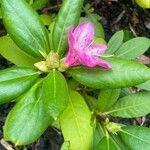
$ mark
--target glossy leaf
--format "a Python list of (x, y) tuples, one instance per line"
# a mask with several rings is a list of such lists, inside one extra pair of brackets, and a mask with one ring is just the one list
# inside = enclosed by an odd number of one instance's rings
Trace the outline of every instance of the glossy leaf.
[(119, 48), (123, 42), (124, 37), (124, 33), (122, 29), (121, 31), (116, 32), (111, 38), (108, 43), (108, 47), (107, 52), (109, 54), (114, 54)]
[(127, 29), (123, 30), (124, 34), (124, 42), (125, 42), (132, 39), (133, 37), (134, 39), (134, 37), (133, 33), (129, 30), (125, 30)]
[(21, 50), (12, 40), (9, 36), (2, 36), (4, 37), (0, 37), (0, 54), (8, 60), (12, 62), (13, 63), (18, 66), (33, 67), (34, 63), (35, 63), (39, 60), (37, 60), (31, 56)]
[(54, 51), (56, 51), (60, 54), (63, 55), (67, 49), (67, 30), (69, 26), (76, 26), (79, 21), (80, 17), (81, 10), (83, 3), (84, 0), (65, 0), (62, 5), (57, 17), (54, 27), (53, 32), (53, 36)]
[(92, 150), (96, 150), (96, 148), (98, 144), (100, 141), (101, 139), (102, 141), (102, 139), (105, 135), (105, 133), (100, 123), (97, 123), (94, 133), (93, 138), (93, 146)]
[(133, 61), (128, 60), (119, 58), (110, 58), (106, 60), (112, 65), (112, 69), (110, 70), (106, 70), (96, 67), (98, 68), (94, 68), (76, 67), (69, 70), (68, 69), (69, 74), (76, 80), (82, 84), (93, 88), (100, 89), (113, 89), (117, 88), (128, 87), (139, 84), (145, 82), (150, 79), (150, 69), (147, 67), (141, 64), (137, 63)]
[(50, 45), (50, 49), (54, 50), (53, 40), (51, 39), (53, 39), (52, 34), (52, 32), (54, 28), (55, 22), (52, 22), (49, 27), (50, 32), (49, 33), (49, 39)]
[(66, 142), (63, 143), (60, 150), (69, 150), (69, 147), (70, 143), (66, 141)]
[(49, 26), (52, 22), (52, 20), (50, 16), (45, 14), (41, 14), (43, 15), (40, 15), (40, 17), (42, 21), (45, 26)]
[(46, 57), (47, 54), (49, 50), (49, 42), (47, 33), (46, 29), (43, 24), (38, 15), (26, 1), (22, 0), (17, 1), (15, 0), (2, 0), (1, 3), (2, 3), (2, 7), (3, 21), (6, 28), (11, 37), (14, 41), (22, 50), (31, 55), (35, 57)]
[(0, 20), (2, 17), (2, 11), (0, 6)]
[(94, 43), (97, 44), (105, 44), (106, 45), (107, 44), (105, 40), (101, 38), (97, 38), (97, 37), (94, 39)]
[(103, 112), (109, 110), (110, 107), (116, 102), (119, 97), (120, 93), (120, 89), (112, 89), (108, 90), (101, 90), (99, 94), (97, 103), (97, 107), (99, 111), (99, 112)]
[(131, 59), (133, 59), (139, 56), (145, 52), (150, 46), (150, 39), (149, 39), (145, 37), (136, 37), (138, 38), (134, 38), (124, 43), (115, 54), (119, 57)]
[(147, 9), (145, 8), (149, 9), (150, 7), (150, 1), (148, 0), (136, 0), (136, 3), (141, 7)]
[(45, 6), (48, 2), (48, 0), (34, 0), (34, 2), (31, 6), (35, 9), (40, 9)]
[(139, 93), (126, 96), (118, 100), (116, 104), (109, 110), (111, 111), (107, 112), (113, 116), (118, 117), (129, 118), (145, 116), (146, 114), (150, 113), (150, 108), (149, 110), (150, 102), (150, 92), (143, 92)]
[(144, 90), (150, 91), (150, 80), (147, 81), (141, 84), (136, 86), (137, 87)]
[(19, 96), (29, 89), (35, 82), (36, 81), (38, 76), (38, 72), (32, 69), (24, 68), (12, 68), (8, 69), (5, 69), (0, 71), (0, 104), (2, 104), (12, 100)]
[(45, 98), (45, 102), (46, 108), (50, 116), (54, 118), (55, 119), (62, 113), (67, 106), (68, 105), (69, 97), (68, 89), (66, 81), (64, 77), (60, 72), (54, 70), (49, 73), (49, 74), (44, 80), (43, 86), (43, 90)]
[(43, 100), (42, 93), (41, 82), (39, 82), (33, 86), (30, 90), (30, 91), (25, 94), (18, 102), (10, 112), (6, 120), (4, 128), (4, 136), (5, 140), (13, 142), (16, 145), (26, 145), (31, 143), (37, 140), (46, 129), (50, 123), (51, 119), (46, 112)]
[(121, 150), (121, 149), (117, 143), (115, 143), (115, 142), (112, 138), (108, 137), (105, 136), (105, 138), (104, 136), (98, 144), (96, 148), (96, 150)]
[(82, 95), (87, 104), (91, 111), (95, 111), (97, 107), (96, 101), (98, 100), (94, 97), (89, 95), (85, 92), (83, 92)]
[(123, 130), (124, 131), (119, 133), (121, 134), (118, 135), (122, 141), (126, 144), (126, 149), (137, 150), (149, 150), (150, 148), (150, 130), (149, 128), (138, 126), (140, 127), (136, 126), (127, 126), (129, 127), (124, 127)]
[(60, 119), (61, 127), (64, 138), (64, 140), (70, 143), (70, 147), (68, 147), (72, 150), (76, 150), (79, 149), (83, 150), (87, 150), (91, 149), (93, 137), (93, 129), (91, 125), (91, 113), (88, 108), (81, 95), (76, 92), (71, 92), (70, 95), (70, 100), (67, 108), (62, 115)]

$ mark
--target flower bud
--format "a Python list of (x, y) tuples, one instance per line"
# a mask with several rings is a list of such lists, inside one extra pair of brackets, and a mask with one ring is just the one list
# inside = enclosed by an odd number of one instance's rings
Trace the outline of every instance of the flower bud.
[(60, 65), (58, 69), (60, 72), (63, 72), (65, 71), (70, 67), (68, 66), (64, 63), (65, 58), (64, 58), (60, 60)]
[(59, 66), (59, 55), (57, 53), (51, 52), (50, 52), (47, 57), (46, 61), (47, 65), (50, 69), (58, 68)]
[(41, 61), (36, 63), (33, 65), (41, 71), (44, 72), (48, 72), (48, 70), (49, 70), (47, 66), (46, 61)]

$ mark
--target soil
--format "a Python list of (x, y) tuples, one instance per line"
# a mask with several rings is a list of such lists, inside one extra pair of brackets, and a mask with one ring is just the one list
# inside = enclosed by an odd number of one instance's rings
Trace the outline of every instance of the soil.
[[(123, 30), (127, 30), (130, 36), (142, 36), (149, 37), (150, 39), (150, 10), (145, 10), (136, 5), (133, 0), (87, 0), (86, 3), (88, 2), (92, 7), (94, 7), (96, 13), (100, 15), (103, 18), (99, 21), (103, 24), (105, 30), (106, 38), (106, 40), (109, 40), (112, 35), (117, 31), (123, 29)], [(37, 142), (36, 142), (31, 145), (23, 147), (16, 147), (11, 144), (14, 150), (59, 150), (61, 145), (63, 141), (63, 137), (59, 131), (50, 127), (49, 127)], [(128, 119), (110, 118), (114, 121), (118, 121), (125, 124), (139, 124), (137, 125), (143, 124), (149, 127), (150, 125), (150, 114), (145, 117), (132, 119)], [(3, 135), (2, 137), (3, 130), (2, 128), (4, 124), (4, 122), (8, 113), (13, 106), (15, 104), (11, 103), (9, 103), (0, 106), (0, 139), (2, 139)], [(48, 5), (39, 12), (43, 12), (49, 13), (53, 12), (57, 12), (59, 9), (61, 2), (60, 0), (56, 0), (56, 1), (51, 0), (51, 5)], [(10, 66), (12, 64), (2, 57), (0, 55), (0, 69), (6, 68)], [(4, 35), (7, 33), (6, 32), (3, 25), (2, 20), (0, 20), (0, 36)], [(0, 150), (6, 150), (3, 145), (0, 144)], [(149, 56), (150, 52), (146, 52), (146, 56)]]

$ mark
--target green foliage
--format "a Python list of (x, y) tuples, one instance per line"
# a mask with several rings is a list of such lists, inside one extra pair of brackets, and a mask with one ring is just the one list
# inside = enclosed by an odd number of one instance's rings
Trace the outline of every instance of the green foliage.
[(39, 60), (37, 59), (36, 59), (26, 53), (19, 48), (12, 40), (9, 36), (2, 36), (4, 37), (0, 37), (0, 54), (8, 60), (12, 62), (13, 63), (18, 66), (33, 67), (33, 64)]
[(110, 110), (111, 111), (107, 112), (113, 116), (121, 117), (126, 118), (131, 118), (143, 116), (149, 113), (150, 113), (150, 109), (149, 108), (150, 102), (149, 97), (150, 99), (150, 93), (148, 92), (142, 92), (140, 93), (134, 94), (126, 96), (118, 100)]
[(56, 120), (58, 116), (62, 113), (67, 106), (69, 99), (68, 89), (67, 84), (65, 79), (61, 73), (55, 70), (54, 70), (50, 72), (48, 76), (44, 79), (43, 84), (43, 91), (44, 95), (45, 103), (46, 108), (50, 116), (54, 118)]
[(68, 71), (71, 76), (76, 80), (82, 84), (93, 88), (100, 89), (110, 89), (127, 87), (136, 85), (144, 82), (150, 79), (150, 69), (145, 66), (141, 64), (126, 59), (116, 58), (110, 58), (106, 60), (109, 61), (112, 66), (112, 69), (110, 70), (106, 70), (99, 68), (94, 68), (76, 67)]
[(96, 148), (98, 150), (111, 150), (109, 149), (114, 150), (121, 150), (112, 138), (108, 137), (105, 136), (105, 138), (104, 136), (98, 144)]
[(136, 0), (136, 2), (139, 6), (143, 8), (148, 8), (146, 9), (150, 8), (150, 1), (148, 0)]
[(26, 145), (31, 143), (38, 139), (41, 135), (46, 129), (50, 123), (51, 121), (51, 119), (46, 112), (45, 106), (44, 104), (42, 90), (41, 85), (41, 81), (40, 81), (31, 88), (17, 103), (11, 111), (8, 116), (5, 123), (4, 130), (4, 137), (5, 139), (14, 143), (16, 144), (14, 145)]
[(40, 17), (44, 25), (49, 26), (52, 22), (52, 20), (50, 16), (45, 14), (41, 14)]
[(150, 91), (150, 80), (147, 81), (141, 84), (136, 86), (137, 87), (144, 90)]
[(15, 98), (16, 98), (22, 94), (26, 91), (34, 84), (37, 79), (38, 75), (38, 72), (32, 69), (24, 68), (8, 68), (10, 69), (5, 69), (0, 71), (0, 104), (2, 104), (12, 100)]
[(96, 126), (93, 137), (93, 150), (95, 150), (97, 146), (100, 141), (105, 135), (105, 133), (101, 124), (99, 123), (97, 123)]
[(110, 89), (108, 90), (101, 90), (98, 97), (97, 105), (98, 111), (103, 112), (108, 110), (117, 100), (120, 94), (120, 89), (114, 89), (116, 90), (112, 89), (112, 90)]
[(62, 115), (60, 120), (62, 132), (64, 136), (64, 140), (68, 142), (69, 142), (69, 149), (74, 150), (81, 149), (86, 150), (90, 149), (92, 145), (93, 135), (93, 127), (90, 125), (92, 124), (91, 119), (91, 113), (88, 108), (81, 95), (76, 92), (71, 92), (70, 94), (70, 98), (69, 103), (67, 108)]
[(150, 140), (149, 142), (150, 136), (150, 129), (145, 127), (131, 126), (127, 126), (129, 127), (124, 127), (122, 130), (124, 131), (120, 132), (119, 136), (122, 141), (123, 141), (126, 146), (126, 149), (139, 150), (146, 150), (150, 149)]
[(123, 30), (116, 32), (111, 38), (108, 43), (108, 47), (107, 52), (109, 54), (113, 54), (117, 56), (118, 57), (126, 58), (128, 59), (132, 59), (136, 58), (145, 52), (150, 46), (150, 39), (149, 39), (145, 37), (137, 37), (129, 40), (124, 43), (123, 43), (125, 36), (124, 38), (124, 34)]
[(69, 0), (65, 0), (59, 12), (54, 26), (53, 33), (52, 32), (53, 39), (54, 51), (58, 52), (61, 56), (62, 55), (66, 52), (67, 46), (67, 30), (69, 26), (76, 26), (78, 24), (80, 17), (81, 10), (83, 2), (83, 0), (73, 0), (75, 1)]
[(145, 52), (150, 46), (150, 39), (143, 37), (136, 37), (138, 38), (134, 38), (126, 42), (117, 50), (115, 54), (119, 57), (131, 59), (133, 59), (139, 56)]
[(46, 56), (49, 51), (49, 46), (48, 37), (46, 29), (40, 19), (36, 12), (23, 0), (15, 1), (17, 0), (10, 0), (12, 1), (6, 0), (1, 0), (2, 8), (3, 21), (7, 30), (7, 31), (16, 44), (24, 51), (30, 55), (36, 57), (46, 57)]
[[(90, 68), (85, 66), (71, 67), (65, 64), (65, 54), (68, 48), (67, 36), (67, 31), (70, 26), (75, 27), (79, 22), (90, 21), (93, 23), (95, 30), (95, 38), (92, 44), (106, 44), (104, 37), (104, 30), (102, 26), (99, 22), (101, 18), (94, 12), (94, 8), (88, 4), (82, 8), (83, 0), (64, 0), (58, 15), (54, 14), (42, 14), (39, 16), (34, 10), (40, 9), (48, 3), (48, 0), (1, 0), (1, 7), (4, 24), (9, 35), (0, 37), (0, 54), (8, 60), (18, 66), (6, 69), (0, 71), (0, 104), (15, 100), (15, 105), (8, 115), (4, 127), (4, 139), (20, 146), (30, 144), (36, 141), (43, 133), (49, 125), (58, 129), (62, 132), (64, 140), (61, 150), (118, 150), (133, 150), (150, 149), (149, 134), (150, 130), (144, 127), (126, 126), (122, 124), (118, 124), (114, 117), (131, 118), (144, 116), (150, 113), (150, 99), (149, 101), (150, 93), (144, 91), (133, 94), (132, 86), (138, 87), (139, 89), (150, 90), (150, 68), (133, 60), (147, 51), (150, 46), (150, 39), (143, 37), (132, 38), (129, 32), (123, 30), (116, 32), (108, 42), (107, 54), (100, 55), (99, 58), (107, 61), (112, 65), (112, 69), (107, 70), (99, 67)], [(75, 53), (70, 53), (74, 58), (72, 59), (77, 59)], [(81, 10), (84, 17), (81, 17)], [(48, 30), (44, 27), (47, 26)]]
[(111, 37), (111, 38), (108, 43), (108, 47), (107, 52), (109, 54), (113, 54), (118, 50), (121, 45), (122, 45), (124, 36), (124, 32), (122, 30), (117, 32)]
[(48, 1), (49, 0), (34, 0), (33, 4), (31, 6), (35, 9), (39, 9), (45, 6), (46, 3), (47, 5)]

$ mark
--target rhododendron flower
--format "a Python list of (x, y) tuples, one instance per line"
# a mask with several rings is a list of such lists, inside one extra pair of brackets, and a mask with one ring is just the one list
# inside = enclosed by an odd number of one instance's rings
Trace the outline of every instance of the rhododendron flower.
[(94, 39), (94, 28), (92, 23), (90, 22), (80, 23), (74, 30), (73, 27), (69, 27), (68, 32), (68, 38), (69, 50), (67, 55), (65, 59), (65, 64), (69, 66), (73, 66), (82, 65), (90, 67), (100, 66), (104, 68), (109, 69), (111, 68), (111, 66), (107, 61), (103, 60), (100, 58), (99, 57), (106, 51), (107, 47), (106, 45), (99, 44), (95, 44), (93, 43)]

